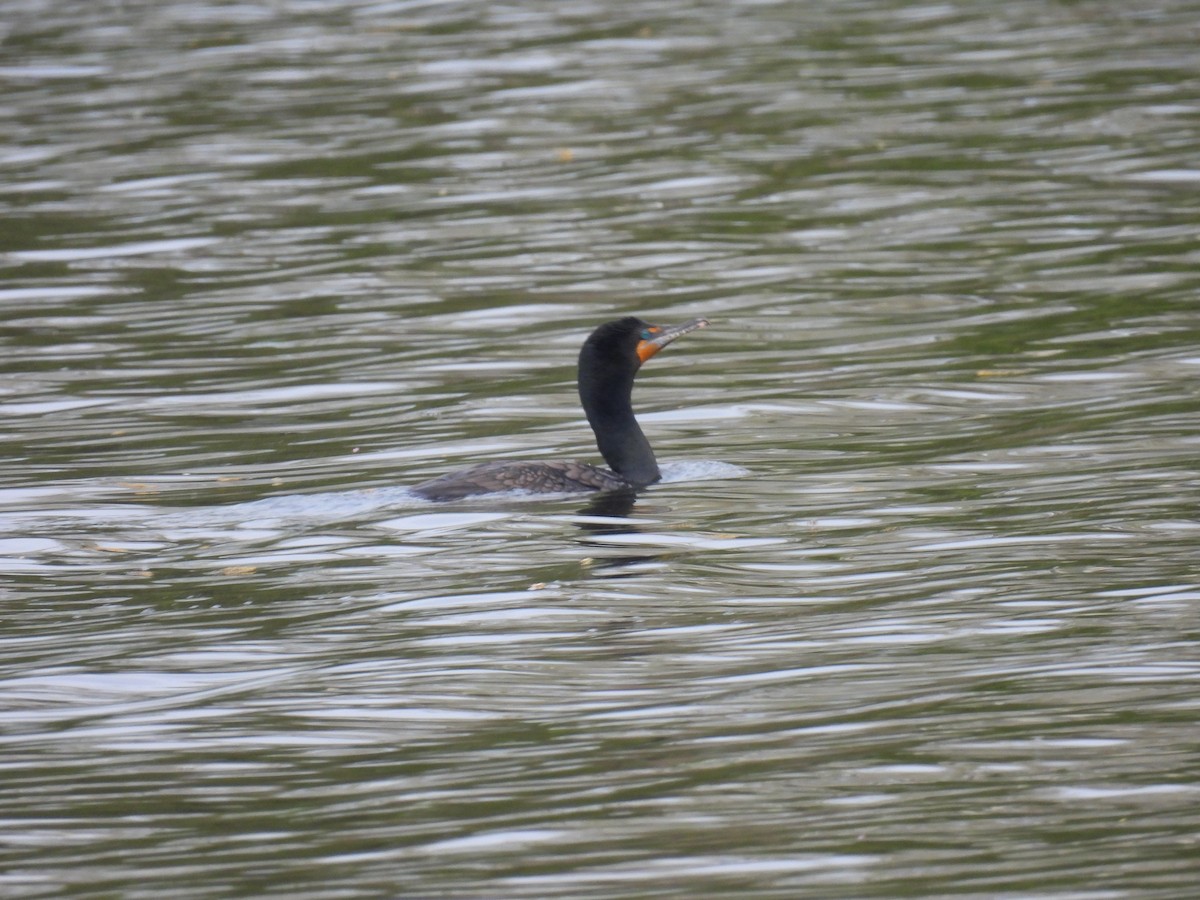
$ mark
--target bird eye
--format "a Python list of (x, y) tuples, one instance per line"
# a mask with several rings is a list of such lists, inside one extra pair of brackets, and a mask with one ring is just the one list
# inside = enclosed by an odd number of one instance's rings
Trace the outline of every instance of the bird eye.
[(641, 334), (641, 340), (650, 340), (652, 336), (650, 329), (644, 329)]

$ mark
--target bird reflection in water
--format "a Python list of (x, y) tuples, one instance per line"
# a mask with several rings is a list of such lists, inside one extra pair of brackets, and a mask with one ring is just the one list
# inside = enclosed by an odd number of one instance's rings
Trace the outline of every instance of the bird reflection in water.
[[(579, 540), (582, 545), (610, 550), (614, 544), (603, 539), (609, 536), (644, 533), (644, 529), (633, 520), (630, 515), (637, 500), (637, 490), (630, 488), (598, 493), (578, 512), (581, 518), (576, 524), (586, 535)], [(664, 555), (662, 551), (647, 552), (646, 548), (639, 548), (642, 553), (594, 557), (589, 568), (598, 577), (633, 577), (642, 567), (660, 563)]]

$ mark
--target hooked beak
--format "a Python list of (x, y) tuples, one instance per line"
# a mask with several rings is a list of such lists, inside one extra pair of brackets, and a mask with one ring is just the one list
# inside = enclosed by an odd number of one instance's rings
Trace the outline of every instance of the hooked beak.
[(652, 326), (648, 329), (651, 335), (650, 339), (644, 339), (639, 342), (636, 348), (639, 359), (644, 363), (659, 351), (679, 337), (692, 331), (708, 326), (708, 320), (703, 318), (694, 318), (682, 324), (673, 326)]

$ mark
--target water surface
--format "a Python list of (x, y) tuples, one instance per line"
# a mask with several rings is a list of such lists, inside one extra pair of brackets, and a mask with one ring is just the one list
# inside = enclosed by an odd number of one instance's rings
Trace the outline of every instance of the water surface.
[[(653, 9), (600, 3), (442, 4), (359, 2), (45, 4), (8, 0), (1, 32), (0, 408), (6, 448), (0, 470), (0, 720), (4, 896), (903, 897), (1190, 898), (1199, 872), (1200, 770), (1196, 760), (1200, 354), (1197, 3), (1131, 8), (1074, 3), (657, 3)], [(642, 370), (635, 400), (668, 478), (638, 498), (502, 497), (437, 506), (411, 498), (404, 486), (486, 458), (596, 458), (574, 394), (573, 357), (592, 326), (627, 312), (665, 323), (705, 315), (714, 326), (679, 341)]]

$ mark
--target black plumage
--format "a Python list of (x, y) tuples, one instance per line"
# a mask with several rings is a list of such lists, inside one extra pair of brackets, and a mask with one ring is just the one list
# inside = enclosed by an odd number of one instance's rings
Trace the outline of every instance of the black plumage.
[(413, 493), (430, 500), (453, 500), (484, 493), (515, 490), (543, 493), (639, 489), (655, 482), (661, 477), (654, 454), (633, 413), (631, 397), (634, 378), (642, 363), (680, 336), (708, 324), (705, 319), (694, 319), (679, 326), (652, 326), (633, 316), (600, 325), (586, 340), (579, 355), (578, 384), (580, 399), (608, 469), (573, 461), (500, 461), (481, 464), (427, 481), (412, 488)]

